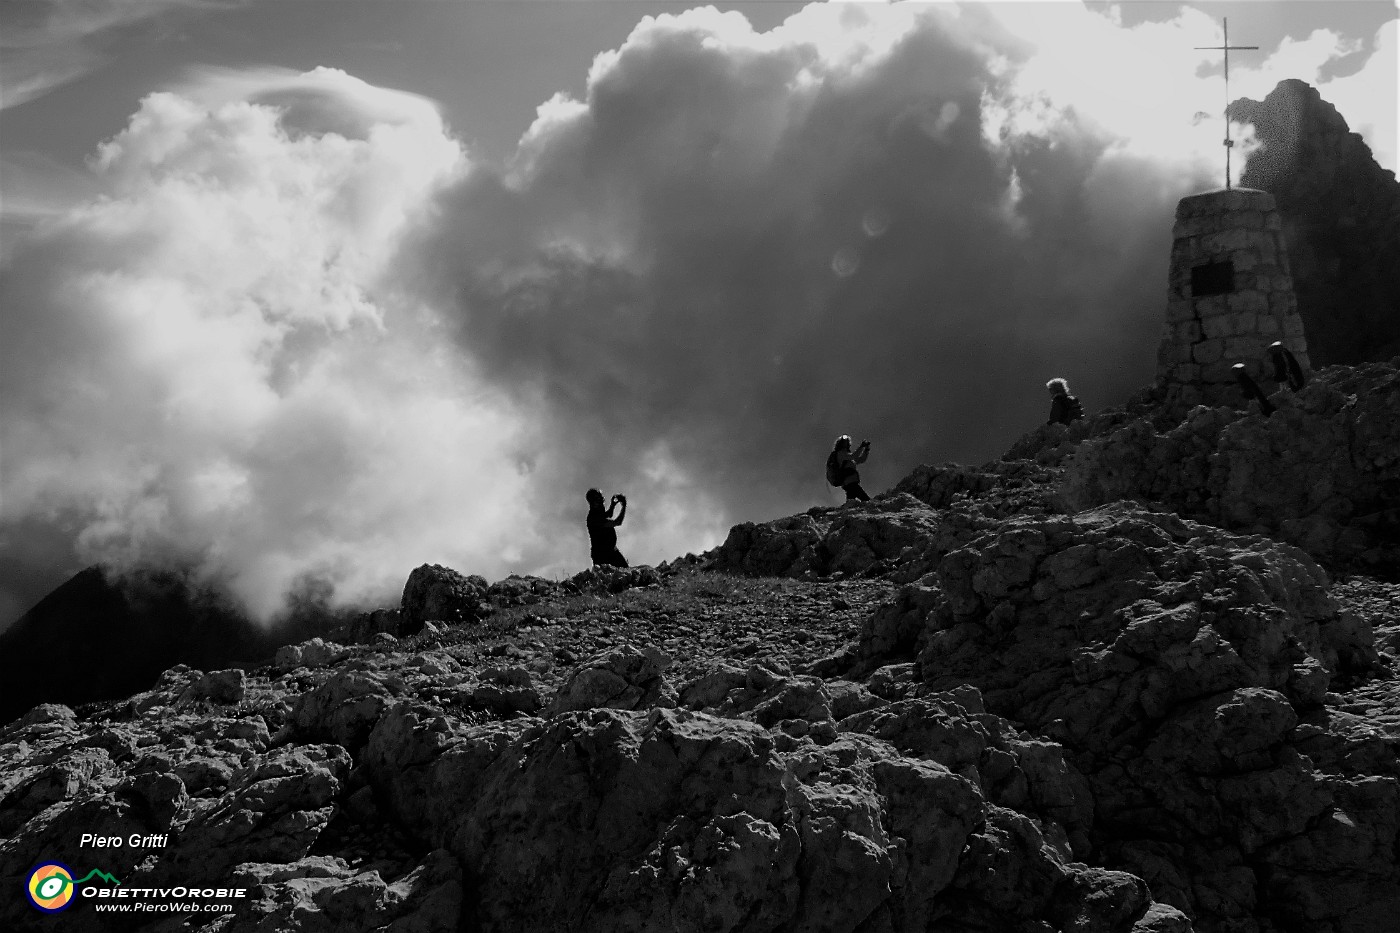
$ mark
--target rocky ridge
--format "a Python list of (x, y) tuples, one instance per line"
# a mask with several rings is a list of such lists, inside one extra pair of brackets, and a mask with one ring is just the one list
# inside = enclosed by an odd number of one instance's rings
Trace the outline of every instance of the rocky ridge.
[(1400, 186), (1394, 173), (1379, 166), (1361, 136), (1350, 129), (1344, 117), (1311, 86), (1297, 79), (1281, 81), (1261, 102), (1242, 97), (1229, 106), (1232, 119), (1252, 125), (1260, 147), (1250, 154), (1240, 184), (1272, 193), (1284, 218), (1283, 237), (1292, 266), (1299, 312), (1306, 327), (1314, 366), (1384, 360), (1400, 352), (1400, 280), (1393, 272), (1400, 264)]
[[(415, 570), (399, 607), (365, 614), (332, 638), (286, 646), (264, 667), (206, 672), (178, 665), (134, 697), (72, 708), (43, 704), (0, 730), (0, 876), (21, 880), (40, 858), (110, 872), (127, 888), (236, 883), (251, 894), (214, 914), (113, 917), (80, 902), (63, 920), (76, 930), (552, 930), (1111, 931), (1115, 933), (1368, 933), (1389, 929), (1400, 900), (1400, 584), (1376, 577), (1395, 544), (1377, 513), (1395, 499), (1399, 421), (1395, 363), (1326, 370), (1269, 418), (1249, 409), (1197, 408), (1178, 423), (1146, 392), (1124, 408), (1027, 434), (1003, 460), (978, 467), (922, 466), (873, 502), (736, 526), (717, 550), (653, 568), (588, 571), (562, 583), (518, 577), (492, 583), (439, 566)], [(45, 929), (49, 919), (15, 898), (0, 904), (0, 928)], [(169, 839), (166, 847), (80, 848), (81, 832)]]

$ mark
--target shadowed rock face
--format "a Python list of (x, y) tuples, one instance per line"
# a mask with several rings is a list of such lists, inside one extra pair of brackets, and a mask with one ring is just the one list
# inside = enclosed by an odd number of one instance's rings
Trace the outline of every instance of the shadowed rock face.
[[(1313, 758), (1306, 721), (1326, 730), (1325, 699), (1333, 680), (1376, 666), (1371, 631), (1327, 596), (1327, 575), (1299, 550), (1262, 538), (1241, 538), (1137, 507), (1117, 505), (1069, 516), (1013, 522), (946, 556), (929, 588), (918, 662), (927, 690), (970, 684), (981, 690), (989, 709), (1057, 742), (1089, 781), (1097, 815), (1090, 833), (1098, 860), (1146, 879), (1154, 894), (1191, 913), (1223, 922), (1251, 922), (1255, 915), (1367, 929), (1377, 902), (1400, 904), (1397, 867), (1388, 830), (1373, 840), (1370, 827), (1392, 824), (1398, 766), (1392, 754), (1375, 778), (1330, 772)], [(1348, 838), (1332, 829), (1340, 808), (1362, 828)], [(1214, 868), (1182, 880), (1182, 862)], [(1372, 779), (1389, 789), (1378, 797), (1367, 795)]]
[[(0, 720), (8, 721), (41, 701), (75, 704), (126, 696), (151, 684), (160, 673), (176, 663), (224, 667), (233, 662), (267, 658), (279, 643), (244, 617), (232, 604), (211, 590), (195, 587), (179, 574), (147, 571), (117, 578), (94, 566), (67, 581), (0, 635)], [(282, 641), (305, 637), (289, 631)]]
[(1243, 97), (1229, 107), (1232, 119), (1253, 124), (1262, 148), (1251, 154), (1240, 185), (1272, 192), (1284, 221), (1284, 238), (1291, 263), (1299, 311), (1305, 326), (1313, 366), (1383, 360), (1400, 353), (1400, 277), (1393, 271), (1400, 267), (1400, 186), (1393, 172), (1381, 168), (1360, 136), (1350, 131), (1345, 119), (1310, 86), (1299, 80), (1284, 80), (1261, 103)]

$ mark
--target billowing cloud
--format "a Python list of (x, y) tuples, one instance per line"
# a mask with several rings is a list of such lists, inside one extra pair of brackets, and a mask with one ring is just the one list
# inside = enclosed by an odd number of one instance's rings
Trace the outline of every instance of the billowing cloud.
[[(643, 19), (621, 47), (597, 56), (582, 97), (547, 100), (507, 165), (473, 163), (424, 99), (371, 87), (339, 72), (204, 71), (171, 93), (153, 95), (94, 159), (106, 192), (35, 236), (7, 267), (0, 303), (7, 317), (0, 422), (0, 556), (40, 539), (80, 560), (195, 559), (265, 616), (308, 578), (330, 584), (338, 601), (392, 600), (408, 569), (430, 559), (491, 577), (513, 570), (559, 574), (583, 566), (583, 490), (628, 493), (632, 506), (619, 544), (632, 561), (656, 561), (715, 544), (729, 526), (835, 501), (821, 468), (835, 434), (872, 438), (867, 488), (883, 489), (920, 462), (993, 458), (1046, 415), (1045, 379), (1065, 375), (1090, 409), (1118, 402), (1152, 378), (1174, 204), (1183, 194), (1220, 184), (1222, 87), (1198, 51), (1216, 27), (1199, 12), (1132, 28), (1069, 4), (1004, 7), (838, 5), (808, 7), (768, 33), (713, 8)], [(1345, 44), (1317, 37), (1303, 44), (1313, 59), (1346, 54)]]
[(5, 331), (0, 363), (3, 548), (23, 549), (22, 524), (48, 518), (69, 528), (75, 553), (82, 562), (193, 561), (208, 577), (225, 582), (260, 617), (275, 614), (285, 594), (312, 579), (333, 585), (338, 603), (377, 596), (402, 584), (406, 562), (419, 557), (502, 567), (512, 548), (500, 532), (512, 523), (507, 501), (522, 485), (513, 446), (525, 440), (507, 404), (493, 402), (462, 360), (443, 351), (430, 314), (395, 288), (388, 264), (402, 231), (428, 209), (437, 190), (467, 169), (464, 153), (423, 100), (374, 89), (342, 73), (322, 70), (297, 79), (281, 74), (252, 90), (295, 96), (302, 120), (329, 119), (354, 134), (289, 132), (277, 107), (235, 99), (207, 105), (171, 92), (148, 96), (125, 130), (100, 148), (93, 162), (105, 194), (48, 226), (18, 251), (1, 284)]
[[(437, 288), (428, 301), (457, 310), (459, 343), (493, 383), (534, 401), (554, 444), (537, 473), (571, 502), (588, 485), (648, 491), (634, 500), (641, 529), (663, 490), (642, 471), (650, 450), (666, 449), (678, 480), (709, 495), (704, 507), (689, 509), (695, 532), (645, 556), (654, 560), (716, 539), (700, 530), (831, 502), (821, 468), (832, 438), (842, 432), (873, 438), (870, 485), (881, 489), (921, 461), (986, 459), (1044, 418), (1046, 378), (1064, 374), (1093, 406), (1119, 400), (1151, 378), (1174, 204), (1182, 194), (1210, 185), (1219, 144), (1157, 146), (1129, 131), (1176, 118), (1178, 136), (1196, 138), (1190, 103), (1096, 99), (1082, 109), (1075, 94), (1085, 82), (1039, 59), (1037, 47), (986, 10), (922, 5), (885, 6), (810, 7), (769, 33), (756, 34), (739, 14), (702, 10), (643, 20), (622, 47), (595, 60), (583, 100), (559, 96), (544, 105), (505, 172), (475, 172), (444, 199), (435, 230), (408, 250)], [(1085, 13), (1106, 44), (1124, 30)], [(1135, 47), (1116, 50), (1126, 63), (1143, 57)]]

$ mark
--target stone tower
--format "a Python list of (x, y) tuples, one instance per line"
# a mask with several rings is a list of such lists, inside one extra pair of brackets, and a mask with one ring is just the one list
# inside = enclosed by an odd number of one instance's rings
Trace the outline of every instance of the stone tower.
[(1236, 363), (1244, 363), (1252, 377), (1269, 393), (1274, 388), (1267, 347), (1280, 340), (1295, 356), (1306, 372), (1309, 366), (1304, 329), (1298, 310), (1274, 197), (1261, 189), (1217, 189), (1183, 198), (1177, 208), (1170, 264), (1166, 322), (1158, 355), (1157, 382), (1167, 388), (1168, 398), (1186, 407), (1198, 404), (1243, 406), (1245, 402), (1231, 368)]

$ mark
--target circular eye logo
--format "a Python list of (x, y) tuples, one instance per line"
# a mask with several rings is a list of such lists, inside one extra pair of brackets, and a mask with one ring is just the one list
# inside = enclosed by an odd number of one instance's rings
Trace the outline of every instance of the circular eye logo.
[(70, 906), (74, 896), (74, 883), (71, 869), (61, 863), (49, 862), (36, 867), (30, 874), (27, 884), (27, 894), (34, 907), (46, 913), (57, 913)]

